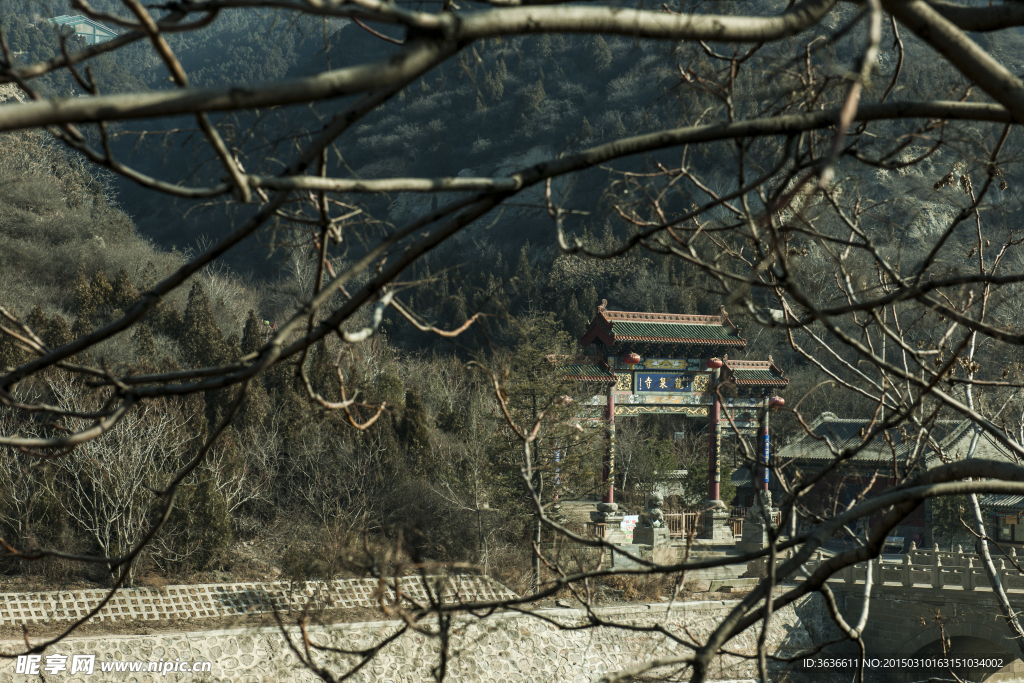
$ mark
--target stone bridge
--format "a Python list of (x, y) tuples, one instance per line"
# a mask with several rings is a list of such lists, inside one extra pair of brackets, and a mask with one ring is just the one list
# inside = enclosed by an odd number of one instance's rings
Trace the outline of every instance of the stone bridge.
[[(940, 552), (937, 548), (929, 551), (913, 549), (899, 560), (874, 563), (869, 614), (864, 640), (868, 655), (977, 657), (1002, 660), (1002, 667), (990, 667), (971, 673), (969, 680), (1004, 681), (1024, 681), (1024, 663), (1011, 631), (1004, 620), (983, 568), (978, 566), (977, 555), (961, 552)], [(849, 623), (856, 623), (862, 609), (867, 568), (864, 564), (846, 568), (829, 583), (841, 611)], [(1024, 612), (1024, 578), (1002, 557), (994, 561), (1012, 605), (1019, 612)], [(898, 671), (881, 678), (896, 681), (918, 679), (908, 671)], [(820, 556), (808, 564), (810, 570), (821, 560)], [(1015, 550), (1010, 556), (1016, 561)]]

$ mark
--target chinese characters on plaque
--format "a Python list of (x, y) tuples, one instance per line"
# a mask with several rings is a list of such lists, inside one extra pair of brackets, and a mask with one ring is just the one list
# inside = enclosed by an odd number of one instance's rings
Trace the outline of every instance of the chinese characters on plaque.
[(636, 376), (636, 383), (635, 392), (660, 392), (664, 393), (687, 392), (691, 391), (692, 376), (674, 373), (652, 373), (638, 372)]

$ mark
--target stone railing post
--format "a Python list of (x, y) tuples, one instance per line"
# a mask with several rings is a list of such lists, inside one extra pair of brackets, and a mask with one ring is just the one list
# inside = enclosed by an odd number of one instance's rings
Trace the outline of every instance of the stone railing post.
[(1000, 581), (1005, 590), (1008, 573), (1006, 566), (1005, 558), (1000, 558), (998, 568), (997, 568)]
[(958, 567), (963, 567), (965, 566), (963, 550), (962, 545), (958, 544), (956, 550), (956, 559)]
[(903, 561), (901, 570), (902, 576), (902, 586), (909, 587), (913, 585), (911, 571), (910, 554), (903, 555)]
[(855, 584), (855, 565), (850, 564), (846, 566), (843, 570), (843, 578), (847, 584)]
[(974, 571), (974, 563), (972, 557), (968, 557), (966, 566), (964, 569), (964, 576), (962, 586), (964, 591), (971, 591), (975, 590)]
[(873, 565), (872, 571), (874, 575), (873, 580), (874, 585), (879, 586), (884, 585), (884, 575), (882, 569), (882, 564), (883, 560), (880, 556)]
[(942, 589), (942, 564), (936, 546), (936, 551), (934, 559), (932, 582), (932, 587), (936, 589)]

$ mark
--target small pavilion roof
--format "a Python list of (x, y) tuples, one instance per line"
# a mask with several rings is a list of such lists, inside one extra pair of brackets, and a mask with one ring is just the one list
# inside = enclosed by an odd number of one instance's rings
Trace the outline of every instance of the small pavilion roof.
[(773, 386), (784, 387), (789, 385), (789, 379), (784, 377), (784, 372), (775, 365), (771, 355), (766, 361), (746, 360), (730, 360), (727, 355), (724, 360), (722, 381), (732, 380), (737, 386)]
[(978, 496), (980, 507), (988, 509), (993, 509), (999, 511), (1003, 511), (1024, 512), (1024, 495), (1014, 494), (983, 494)]
[(82, 15), (62, 15), (60, 16), (51, 18), (46, 20), (49, 24), (64, 26), (75, 26), (81, 24), (87, 24), (96, 28), (113, 37), (117, 35), (115, 31), (109, 27), (103, 24)]
[[(946, 462), (966, 460), (973, 433), (971, 420), (935, 420), (927, 425), (927, 436), (919, 435), (909, 424), (887, 430), (888, 436), (879, 434), (852, 458), (855, 464), (872, 466), (877, 465), (890, 466), (894, 456), (898, 463), (905, 463), (908, 457), (918, 454), (920, 466), (926, 470)], [(840, 418), (830, 412), (823, 412), (807, 425), (813, 437), (802, 431), (799, 437), (779, 450), (778, 455), (781, 461), (794, 460), (807, 464), (831, 462), (835, 457), (833, 450), (840, 451), (860, 445), (867, 431), (874, 424), (870, 418)], [(983, 432), (977, 444), (974, 458), (1015, 462), (1012, 454), (988, 434)]]
[(552, 355), (547, 357), (549, 361), (557, 364), (559, 379), (583, 382), (594, 382), (606, 384), (614, 384), (616, 380), (615, 375), (604, 361), (597, 357), (573, 357)]
[(732, 323), (723, 307), (719, 316), (619, 311), (607, 310), (604, 300), (581, 340), (581, 345), (586, 346), (598, 340), (608, 347), (623, 342), (703, 345), (745, 347), (747, 341), (739, 336), (739, 328)]

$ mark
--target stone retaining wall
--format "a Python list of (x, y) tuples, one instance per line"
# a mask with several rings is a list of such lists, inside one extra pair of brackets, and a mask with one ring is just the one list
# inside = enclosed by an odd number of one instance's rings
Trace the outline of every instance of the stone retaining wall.
[[(507, 683), (591, 683), (606, 671), (632, 666), (649, 658), (687, 652), (661, 634), (604, 627), (567, 631), (537, 617), (504, 612), (482, 619), (459, 617), (452, 630), (448, 681)], [(67, 681), (130, 680), (142, 683), (161, 681), (302, 682), (319, 680), (300, 666), (277, 628), (217, 631), (130, 636), (74, 637), (61, 642), (45, 653), (63, 655), (92, 654), (97, 656), (94, 675), (62, 673), (45, 676), (48, 681)], [(706, 601), (676, 604), (670, 611), (667, 604), (644, 605), (596, 610), (600, 618), (629, 626), (661, 625), (683, 638), (705, 638), (736, 602)], [(434, 680), (430, 669), (437, 664), (438, 640), (409, 631), (384, 648), (374, 660), (351, 679), (362, 683), (427, 683)], [(820, 597), (814, 594), (774, 614), (768, 640), (771, 652), (788, 653), (810, 646), (814, 637), (801, 621), (811, 615), (818, 619), (824, 612)], [(339, 625), (310, 632), (313, 640), (321, 644), (352, 650), (371, 647), (401, 627), (400, 621)], [(102, 662), (211, 661), (213, 670), (209, 674), (157, 673), (100, 673)], [(755, 663), (740, 658), (723, 657), (715, 665), (710, 679), (750, 679), (756, 677)], [(582, 610), (546, 610), (537, 614), (567, 627), (585, 623), (586, 615)], [(0, 683), (35, 680), (40, 677), (15, 674), (15, 660), (0, 661)], [(331, 654), (317, 660), (336, 674), (355, 663), (355, 657)], [(729, 644), (731, 650), (753, 654), (756, 650), (757, 631), (751, 630)], [(23, 643), (0, 643), (4, 652), (15, 653)]]

